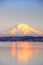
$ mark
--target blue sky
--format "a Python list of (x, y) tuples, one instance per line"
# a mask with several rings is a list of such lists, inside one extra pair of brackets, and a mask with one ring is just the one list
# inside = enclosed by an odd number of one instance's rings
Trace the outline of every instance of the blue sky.
[(43, 0), (34, 0), (36, 1), (32, 0), (0, 0), (0, 31), (6, 30), (7, 29), (11, 29), (9, 28), (14, 27), (18, 24), (22, 22), (23, 23), (25, 23), (32, 27), (41, 31), (43, 31)]

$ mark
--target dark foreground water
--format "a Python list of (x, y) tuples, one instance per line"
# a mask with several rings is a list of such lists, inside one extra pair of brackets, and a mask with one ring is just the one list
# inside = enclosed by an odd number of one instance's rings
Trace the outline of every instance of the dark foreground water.
[(43, 43), (39, 42), (0, 42), (0, 65), (43, 65)]

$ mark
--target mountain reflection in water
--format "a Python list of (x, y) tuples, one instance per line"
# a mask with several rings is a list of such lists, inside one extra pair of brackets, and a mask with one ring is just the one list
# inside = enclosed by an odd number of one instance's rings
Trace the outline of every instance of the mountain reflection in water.
[[(5, 45), (6, 44), (8, 45), (4, 47), (5, 46), (1, 47), (0, 48), (0, 64), (2, 65), (43, 65), (43, 43), (37, 42), (39, 43), (35, 42), (10, 42), (12, 43), (8, 42), (6, 43), (5, 41)], [(4, 44), (3, 42), (2, 44)], [(9, 48), (9, 46), (10, 46), (10, 47)], [(40, 61), (40, 62), (39, 63), (39, 61)], [(4, 64), (2, 64), (2, 63), (3, 63)]]

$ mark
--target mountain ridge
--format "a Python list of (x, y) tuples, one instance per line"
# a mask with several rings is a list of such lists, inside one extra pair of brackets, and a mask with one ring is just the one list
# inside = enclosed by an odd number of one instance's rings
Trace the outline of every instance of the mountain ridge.
[(41, 36), (43, 35), (43, 33), (31, 27), (26, 24), (22, 23), (19, 24), (15, 27), (17, 28), (12, 28), (11, 30), (5, 31), (0, 34), (4, 35), (8, 36), (6, 35), (18, 36), (26, 36), (24, 35), (29, 36), (27, 35), (36, 36), (38, 35)]

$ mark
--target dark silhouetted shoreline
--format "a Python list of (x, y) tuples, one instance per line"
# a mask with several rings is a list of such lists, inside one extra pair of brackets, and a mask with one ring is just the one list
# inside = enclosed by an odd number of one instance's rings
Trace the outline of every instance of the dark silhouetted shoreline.
[(21, 37), (17, 36), (10, 36), (6, 37), (0, 37), (0, 42), (5, 42), (10, 41), (14, 42), (12, 41), (24, 41), (35, 42), (43, 42), (43, 36), (19, 36)]

